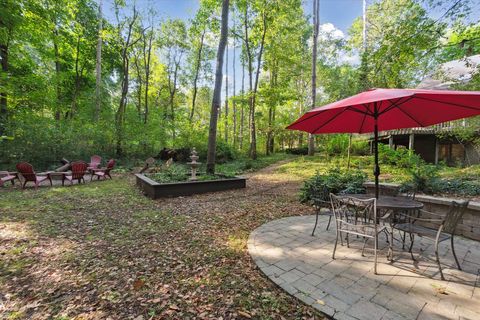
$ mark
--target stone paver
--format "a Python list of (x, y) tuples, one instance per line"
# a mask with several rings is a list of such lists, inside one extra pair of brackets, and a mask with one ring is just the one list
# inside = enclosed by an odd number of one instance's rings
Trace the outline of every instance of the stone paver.
[(248, 250), (261, 271), (284, 290), (307, 304), (336, 319), (364, 320), (411, 319), (480, 319), (480, 257), (480, 246), (478, 242), (460, 238), (456, 242), (456, 248), (463, 270), (457, 270), (449, 246), (443, 243), (440, 250), (446, 281), (441, 281), (432, 250), (432, 242), (427, 239), (417, 239), (414, 248), (416, 262), (412, 261), (408, 252), (402, 251), (398, 242), (395, 243), (395, 259), (392, 264), (386, 260), (387, 244), (383, 235), (379, 240), (379, 256), (378, 275), (373, 275), (373, 252), (368, 245), (363, 258), (361, 255), (362, 239), (350, 238), (350, 248), (338, 245), (335, 261), (331, 257), (335, 235), (335, 226), (325, 232), (327, 218), (322, 216), (314, 237), (310, 236), (315, 220), (315, 216), (296, 216), (276, 220), (263, 225), (252, 232), (248, 241)]

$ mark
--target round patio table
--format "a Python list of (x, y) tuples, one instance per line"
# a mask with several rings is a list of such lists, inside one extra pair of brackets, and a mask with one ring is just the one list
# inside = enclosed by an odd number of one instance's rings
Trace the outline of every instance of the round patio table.
[[(394, 241), (393, 233), (395, 222), (395, 212), (400, 211), (406, 211), (422, 209), (424, 205), (420, 202), (406, 197), (398, 196), (390, 196), (380, 195), (377, 200), (376, 205), (377, 209), (383, 213), (379, 219), (383, 220), (389, 224), (391, 230), (385, 229), (390, 236), (389, 248), (387, 256), (387, 260), (393, 260), (393, 239)], [(360, 199), (362, 200), (374, 198), (374, 195), (364, 194), (345, 194), (344, 197), (348, 197)]]
[[(423, 208), (423, 203), (406, 197), (398, 196), (397, 197), (393, 196), (388, 196), (380, 195), (376, 202), (377, 209), (388, 211), (408, 210), (412, 210), (419, 209)], [(366, 199), (370, 199), (374, 198), (374, 195), (364, 194), (346, 194), (345, 197), (351, 197), (360, 199), (364, 200)]]

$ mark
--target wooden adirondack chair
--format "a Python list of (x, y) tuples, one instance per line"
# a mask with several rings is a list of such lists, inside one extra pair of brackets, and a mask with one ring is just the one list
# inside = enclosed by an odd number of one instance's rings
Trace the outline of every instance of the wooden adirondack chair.
[(7, 171), (0, 171), (0, 187), (4, 185), (6, 182), (11, 181), (12, 185), (14, 185), (14, 180), (18, 178), (16, 174), (12, 174)]
[(62, 179), (62, 185), (64, 185), (64, 181), (66, 180), (70, 181), (71, 184), (73, 184), (73, 180), (78, 180), (78, 183), (81, 183), (82, 179), (85, 184), (84, 174), (85, 175), (86, 174), (88, 166), (84, 161), (80, 161), (72, 163), (71, 168), (72, 173), (69, 176), (68, 174), (64, 176), (64, 179)]
[(93, 155), (89, 164), (88, 165), (88, 170), (98, 169), (101, 163), (102, 158), (101, 157), (97, 155)]
[(44, 176), (38, 176), (33, 169), (32, 165), (26, 162), (21, 162), (16, 165), (17, 170), (19, 173), (24, 179), (23, 186), (22, 184), (22, 189), (24, 189), (26, 184), (30, 181), (34, 183), (36, 189), (38, 188), (39, 184), (43, 182), (44, 181), (49, 180), (51, 187), (52, 185), (52, 181), (49, 175), (48, 174)]
[(107, 164), (107, 167), (99, 169), (93, 169), (91, 180), (92, 180), (94, 176), (97, 176), (97, 180), (103, 177), (105, 180), (107, 176), (111, 179), (112, 179), (110, 172), (113, 168), (115, 165), (115, 161), (114, 159), (110, 159)]

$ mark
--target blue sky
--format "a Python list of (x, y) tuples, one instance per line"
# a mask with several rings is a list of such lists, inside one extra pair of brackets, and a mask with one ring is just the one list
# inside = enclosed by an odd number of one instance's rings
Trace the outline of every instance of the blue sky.
[[(352, 23), (354, 19), (362, 14), (362, 0), (320, 0), (320, 24), (330, 23), (334, 26), (342, 31), (346, 35), (349, 27)], [(199, 7), (199, 0), (135, 0), (137, 8), (141, 11), (145, 11), (149, 8), (153, 8), (156, 13), (157, 22), (161, 21), (167, 18), (175, 19), (176, 18), (187, 20), (194, 16)], [(113, 21), (115, 20), (113, 8), (113, 0), (104, 0), (104, 6), (103, 11), (106, 18)], [(310, 16), (312, 15), (313, 0), (302, 0), (304, 8), (306, 14)], [(238, 56), (240, 51), (237, 49), (237, 61), (236, 65), (237, 71), (237, 83), (241, 82), (241, 68)], [(232, 67), (232, 60), (233, 50), (229, 47), (229, 78), (231, 77)], [(232, 79), (230, 79), (230, 92)], [(127, 1), (130, 5), (133, 1)], [(372, 0), (366, 0), (371, 2)]]
[[(320, 23), (331, 23), (336, 27), (346, 33), (354, 19), (362, 14), (362, 0), (320, 0)], [(199, 6), (199, 0), (136, 0), (137, 7), (144, 10), (149, 7), (153, 7), (157, 13), (158, 19), (171, 18), (179, 18), (185, 20), (194, 16)], [(112, 1), (107, 0), (105, 5), (104, 12), (108, 19), (113, 19)], [(305, 13), (311, 15), (312, 10), (312, 0), (303, 0)]]
[[(340, 31), (341, 36), (347, 36), (348, 30), (355, 18), (362, 16), (362, 0), (320, 0), (320, 24), (327, 24), (326, 29), (331, 31), (334, 27)], [(130, 7), (133, 2), (141, 12), (145, 12), (149, 8), (153, 8), (156, 13), (156, 24), (168, 18), (188, 20), (194, 16), (199, 7), (199, 0), (126, 0)], [(107, 19), (114, 21), (113, 0), (104, 0), (104, 14)], [(480, 14), (480, 0), (472, 0), (472, 15), (468, 18), (478, 21)], [(304, 12), (311, 17), (312, 12), (313, 0), (303, 0)], [(240, 60), (238, 57), (240, 50), (237, 50), (236, 68), (237, 70), (237, 83), (241, 82), (241, 71)], [(228, 52), (229, 56), (229, 78), (231, 78), (233, 57), (233, 49), (229, 48)], [(443, 14), (445, 9), (441, 8), (429, 13), (434, 19)], [(358, 62), (358, 57), (343, 56), (344, 61)], [(367, 0), (367, 5), (377, 1), (375, 0)], [(231, 92), (231, 88), (231, 79), (229, 79)], [(448, 1), (445, 5), (449, 6)]]

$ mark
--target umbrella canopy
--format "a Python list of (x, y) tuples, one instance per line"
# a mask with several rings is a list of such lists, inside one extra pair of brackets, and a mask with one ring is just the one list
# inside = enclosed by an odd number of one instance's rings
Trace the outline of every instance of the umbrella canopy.
[(424, 127), (443, 122), (480, 115), (480, 92), (473, 91), (424, 90), (420, 89), (373, 89), (353, 96), (309, 111), (293, 123), (286, 129), (306, 131), (313, 134), (328, 133), (367, 133), (374, 132), (375, 174), (376, 196), (378, 199), (378, 177), (380, 173), (378, 162), (378, 131), (417, 127)]

